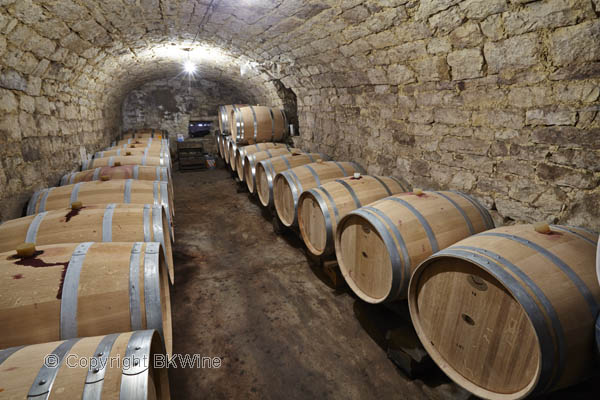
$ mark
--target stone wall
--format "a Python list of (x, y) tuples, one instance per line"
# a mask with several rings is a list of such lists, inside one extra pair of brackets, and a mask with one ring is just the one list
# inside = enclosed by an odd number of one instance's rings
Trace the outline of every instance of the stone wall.
[[(0, 8), (0, 221), (21, 216), (24, 205), (36, 189), (56, 185), (63, 174), (76, 168), (81, 163), (81, 155), (107, 145), (116, 134), (120, 121), (120, 111), (118, 107), (106, 106), (112, 97), (106, 95), (106, 76), (96, 73), (92, 68), (80, 69), (85, 65), (89, 65), (91, 56), (85, 53), (85, 48), (70, 35), (66, 23), (46, 24), (43, 10), (29, 1), (20, 1), (9, 8)], [(11, 3), (3, 0), (0, 4)]]
[(293, 115), (297, 104), (302, 147), (327, 152), (339, 159), (356, 159), (374, 173), (394, 174), (424, 188), (458, 189), (475, 195), (494, 211), (497, 222), (548, 220), (600, 229), (599, 149), (600, 0), (263, 0), (259, 2), (223, 0), (217, 2), (185, 0), (0, 0), (0, 160), (0, 221), (16, 215), (34, 189), (53, 184), (62, 173), (77, 166), (82, 146), (89, 152), (102, 148), (119, 132), (123, 98), (146, 83), (180, 74), (183, 56), (192, 47), (198, 59), (200, 77), (253, 94), (256, 99), (281, 99), (281, 105)]
[(339, 51), (351, 65), (338, 64), (334, 59), (329, 65), (335, 72), (309, 68), (283, 78), (283, 82), (294, 89), (298, 96), (301, 144), (308, 149), (326, 152), (338, 159), (357, 160), (372, 173), (402, 176), (416, 187), (460, 190), (475, 195), (494, 211), (497, 223), (544, 220), (583, 226), (600, 231), (600, 33), (600, 2), (588, 0), (512, 1), (501, 0), (432, 1), (341, 1), (339, 9), (328, 13), (327, 26), (332, 27), (319, 44), (319, 52), (297, 40), (298, 47), (291, 50), (297, 57), (296, 64)]

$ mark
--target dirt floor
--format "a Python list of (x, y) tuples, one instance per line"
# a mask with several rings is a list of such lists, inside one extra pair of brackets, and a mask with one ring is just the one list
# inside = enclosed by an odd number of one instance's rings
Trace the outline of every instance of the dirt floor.
[[(290, 232), (280, 236), (274, 233), (268, 214), (248, 193), (237, 193), (237, 186), (226, 169), (174, 173), (176, 224), (175, 262), (176, 282), (171, 294), (173, 315), (174, 353), (220, 357), (223, 365), (217, 369), (170, 369), (172, 399), (212, 398), (217, 399), (302, 399), (323, 398), (346, 399), (468, 399), (470, 395), (455, 385), (435, 366), (418, 379), (409, 379), (387, 356), (384, 343), (389, 341), (389, 329), (407, 324), (384, 308), (365, 305), (345, 290), (334, 290), (319, 269), (309, 262), (300, 239)], [(593, 398), (585, 384), (568, 393), (570, 398)], [(554, 393), (553, 398), (563, 398), (564, 393)]]

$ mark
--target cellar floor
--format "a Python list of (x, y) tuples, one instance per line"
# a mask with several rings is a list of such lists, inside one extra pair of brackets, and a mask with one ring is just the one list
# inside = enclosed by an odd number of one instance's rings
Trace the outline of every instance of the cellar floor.
[(275, 235), (269, 218), (257, 202), (246, 193), (236, 193), (237, 186), (223, 166), (217, 169), (182, 173), (174, 172), (176, 239), (174, 250), (176, 282), (171, 294), (175, 354), (199, 354), (206, 357), (221, 357), (221, 368), (170, 368), (170, 379), (172, 399), (212, 398), (217, 399), (299, 399), (320, 398), (355, 399), (468, 399), (468, 393), (457, 387), (436, 366), (423, 379), (409, 380), (388, 358), (384, 349), (377, 344), (386, 341), (380, 325), (399, 324), (392, 313), (379, 307), (365, 305), (346, 291), (331, 289), (319, 269), (309, 264), (301, 240), (292, 233)]

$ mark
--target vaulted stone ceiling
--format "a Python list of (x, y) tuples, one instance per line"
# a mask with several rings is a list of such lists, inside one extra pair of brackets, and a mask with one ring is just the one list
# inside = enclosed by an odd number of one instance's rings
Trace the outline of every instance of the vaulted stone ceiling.
[[(599, 190), (600, 128), (600, 0), (116, 0), (0, 0), (0, 105), (4, 114), (0, 124), (0, 184), (9, 188), (1, 196), (22, 202), (32, 188), (50, 184), (59, 171), (76, 167), (79, 147), (97, 151), (119, 132), (122, 100), (130, 90), (152, 80), (178, 76), (187, 57), (194, 57), (199, 66), (198, 77), (234, 86), (266, 104), (280, 105), (282, 85), (294, 91), (297, 97), (300, 138), (297, 144), (306, 150), (327, 152), (332, 157), (357, 161), (374, 173), (398, 175), (419, 186), (461, 190), (477, 196), (501, 218), (520, 220), (543, 219), (597, 227)], [(65, 151), (66, 158), (52, 158), (57, 151)]]

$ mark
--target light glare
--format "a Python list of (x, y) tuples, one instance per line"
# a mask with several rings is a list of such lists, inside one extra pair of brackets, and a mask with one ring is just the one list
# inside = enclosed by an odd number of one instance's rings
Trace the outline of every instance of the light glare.
[(196, 68), (195, 64), (190, 61), (186, 61), (184, 65), (184, 69), (186, 73), (190, 74), (190, 75), (195, 73), (196, 72)]

